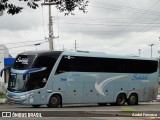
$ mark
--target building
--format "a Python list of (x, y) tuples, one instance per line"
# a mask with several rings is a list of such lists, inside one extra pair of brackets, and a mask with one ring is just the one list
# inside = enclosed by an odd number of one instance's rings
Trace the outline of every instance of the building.
[[(0, 44), (0, 68), (1, 70), (5, 67), (9, 66), (13, 64), (14, 58), (13, 59), (9, 53), (9, 52), (8, 48), (4, 45)], [(5, 88), (7, 87), (7, 83), (9, 75), (9, 71), (5, 71), (2, 76), (1, 78), (0, 76), (0, 92), (4, 92)]]
[[(0, 45), (0, 69), (3, 69), (5, 67), (4, 60), (5, 62), (5, 58), (10, 58), (11, 57), (9, 53), (8, 48), (1, 44)], [(5, 82), (4, 78), (5, 78), (4, 74), (1, 78), (0, 76), (0, 82)]]

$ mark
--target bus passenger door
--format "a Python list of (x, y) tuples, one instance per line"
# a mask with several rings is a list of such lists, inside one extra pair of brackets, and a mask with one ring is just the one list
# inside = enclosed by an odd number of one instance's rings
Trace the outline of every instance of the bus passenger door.
[(34, 92), (32, 96), (30, 98), (30, 102), (32, 105), (32, 103), (37, 105), (41, 104), (41, 90), (40, 89), (36, 89), (35, 91), (34, 89)]
[(28, 80), (27, 85), (29, 90), (32, 90), (31, 94), (32, 94), (30, 99), (30, 103), (36, 104), (39, 105), (37, 104), (41, 104), (45, 103), (46, 99), (46, 94), (44, 89), (46, 89), (45, 86), (47, 82), (47, 80), (45, 76), (44, 78), (43, 72), (34, 72), (36, 73), (31, 73), (29, 76), (30, 79)]

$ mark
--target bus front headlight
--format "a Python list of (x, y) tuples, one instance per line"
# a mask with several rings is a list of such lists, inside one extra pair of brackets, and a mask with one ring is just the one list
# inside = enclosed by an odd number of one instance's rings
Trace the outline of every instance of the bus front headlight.
[(20, 96), (21, 99), (25, 99), (26, 97), (26, 95), (24, 95)]
[(25, 94), (27, 95), (21, 95), (20, 98), (23, 99), (28, 98), (26, 97), (30, 96), (30, 94)]

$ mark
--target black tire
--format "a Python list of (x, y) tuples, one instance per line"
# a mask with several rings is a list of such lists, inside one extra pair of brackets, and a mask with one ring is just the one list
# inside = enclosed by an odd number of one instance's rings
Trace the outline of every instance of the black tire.
[(114, 103), (108, 103), (112, 106), (116, 106), (118, 104)]
[(107, 103), (96, 103), (100, 106), (107, 106)]
[(59, 107), (59, 106), (61, 102), (60, 96), (58, 95), (55, 95), (51, 96), (51, 97), (47, 106), (51, 108), (55, 108)]
[(41, 105), (31, 105), (35, 108), (39, 108)]
[(126, 95), (124, 94), (119, 94), (117, 97), (116, 101), (116, 105), (121, 106), (125, 105), (126, 101)]
[(128, 105), (138, 105), (138, 98), (137, 94), (133, 93), (135, 94), (131, 94), (128, 99), (127, 102)]

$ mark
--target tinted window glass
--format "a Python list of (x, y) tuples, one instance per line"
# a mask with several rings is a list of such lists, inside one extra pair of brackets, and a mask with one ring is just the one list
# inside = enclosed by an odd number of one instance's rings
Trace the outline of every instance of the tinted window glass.
[(38, 76), (36, 75), (39, 79), (41, 79), (45, 77), (47, 80), (53, 67), (57, 59), (57, 58), (52, 57), (54, 56), (40, 56), (39, 58), (38, 56), (34, 63), (33, 67), (36, 68), (46, 67), (46, 70), (39, 72), (38, 73), (39, 75)]
[(30, 55), (19, 55), (18, 57), (17, 55), (16, 61), (15, 59), (14, 66), (12, 66), (16, 69), (20, 69), (21, 70), (29, 68), (32, 64), (33, 60), (35, 57), (36, 56)]
[(37, 68), (46, 67), (46, 69), (42, 71), (31, 73), (30, 72), (29, 78), (26, 84), (26, 88), (27, 90), (31, 90), (41, 88), (43, 88), (46, 84), (48, 80), (48, 78), (55, 63), (57, 59), (57, 56), (51, 55), (44, 55), (42, 56), (37, 56), (37, 57), (34, 62), (33, 68)]
[(120, 73), (152, 73), (157, 71), (158, 65), (158, 61), (144, 60), (125, 59), (108, 58), (104, 58), (88, 57), (87, 57), (69, 56), (63, 56), (63, 58), (61, 60), (56, 72), (58, 74), (64, 72), (68, 72), (72, 71), (79, 72), (103, 72)]

